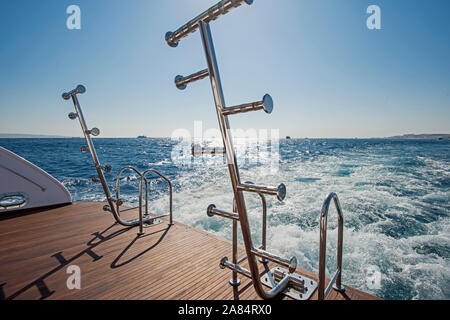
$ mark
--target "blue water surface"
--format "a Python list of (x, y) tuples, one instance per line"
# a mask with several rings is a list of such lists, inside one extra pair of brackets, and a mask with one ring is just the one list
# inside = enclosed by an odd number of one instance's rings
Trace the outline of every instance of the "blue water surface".
[[(292, 140), (280, 140), (278, 172), (266, 171), (264, 165), (243, 163), (241, 169), (242, 180), (251, 180), (260, 185), (277, 185), (284, 182), (289, 192), (284, 203), (269, 198), (268, 235), (269, 250), (287, 256), (296, 255), (302, 268), (317, 272), (319, 235), (319, 214), (323, 201), (330, 192), (338, 192), (345, 216), (343, 283), (388, 299), (450, 299), (450, 142), (433, 140), (348, 139), (344, 140), (320, 139)], [(167, 139), (99, 139), (95, 142), (101, 163), (113, 165), (113, 171), (105, 175), (114, 193), (117, 170), (125, 166), (131, 165), (142, 171), (151, 168), (158, 170), (172, 180), (174, 187), (174, 214), (176, 220), (230, 239), (232, 230), (229, 221), (206, 217), (206, 208), (211, 202), (228, 211), (231, 207), (232, 197), (227, 167), (219, 161), (205, 162), (200, 165), (182, 166), (173, 161), (172, 151), (178, 142)], [(62, 139), (0, 139), (0, 146), (9, 149), (45, 170), (65, 185), (76, 201), (101, 201), (105, 198), (100, 185), (90, 182), (95, 173), (89, 153), (80, 153), (80, 147), (86, 143), (80, 138)], [(261, 240), (261, 209), (258, 197), (246, 196), (253, 236), (256, 243)], [(151, 185), (151, 204), (156, 211), (167, 211), (166, 185), (155, 179)], [(137, 201), (137, 176), (127, 173), (121, 181), (121, 198), (131, 204)], [(333, 214), (329, 220), (328, 274), (332, 274), (335, 267), (336, 234), (336, 220)], [(373, 283), (373, 269), (376, 275)]]

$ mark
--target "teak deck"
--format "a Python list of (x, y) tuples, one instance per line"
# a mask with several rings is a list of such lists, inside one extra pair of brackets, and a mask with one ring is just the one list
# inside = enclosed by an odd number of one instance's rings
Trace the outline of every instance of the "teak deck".
[[(146, 235), (137, 238), (137, 228), (125, 228), (115, 223), (112, 215), (102, 210), (103, 203), (81, 202), (62, 207), (4, 214), (0, 218), (0, 299), (162, 299), (184, 299), (188, 300), (205, 299), (238, 299), (247, 300), (258, 299), (250, 280), (241, 277), (242, 283), (235, 292), (228, 282), (231, 276), (231, 271), (227, 269), (223, 270), (219, 268), (220, 258), (231, 255), (231, 242), (177, 222), (171, 228), (165, 223), (145, 229)], [(332, 290), (326, 299), (376, 299), (375, 297), (346, 286), (346, 293), (340, 294)], [(70, 275), (66, 271), (71, 264), (81, 268), (81, 290), (68, 290), (66, 282)], [(300, 273), (315, 278), (311, 273), (298, 269)], [(316, 291), (312, 299), (318, 299)], [(239, 251), (244, 255), (242, 246)]]

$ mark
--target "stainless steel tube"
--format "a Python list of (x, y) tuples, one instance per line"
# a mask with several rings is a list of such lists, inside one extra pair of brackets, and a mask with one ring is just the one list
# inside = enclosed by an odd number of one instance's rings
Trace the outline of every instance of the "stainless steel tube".
[[(233, 219), (232, 226), (232, 262), (234, 265), (238, 265), (238, 245), (237, 226), (238, 220)], [(232, 277), (230, 281), (230, 284), (235, 287), (238, 287), (241, 283), (237, 276), (238, 274), (237, 272), (233, 270), (232, 273)], [(233, 200), (233, 213), (237, 215), (237, 209), (235, 200)]]
[(155, 170), (150, 169), (142, 173), (143, 178), (145, 179), (146, 175), (150, 173), (152, 173), (158, 176), (162, 179), (168, 184), (169, 190), (169, 215), (170, 219), (169, 224), (171, 225), (175, 224), (173, 222), (173, 186), (170, 180), (166, 177), (157, 171)]
[(186, 77), (180, 75), (176, 76), (175, 80), (175, 84), (178, 89), (182, 90), (186, 89), (186, 88), (188, 84), (205, 78), (209, 76), (209, 72), (208, 69), (204, 69), (206, 70), (203, 70), (193, 74)]
[(207, 209), (207, 215), (210, 217), (216, 216), (220, 216), (226, 218), (239, 221), (239, 215), (232, 213), (227, 212), (222, 210), (217, 209), (215, 205), (211, 204)]
[[(266, 250), (267, 238), (267, 203), (264, 194), (260, 193), (258, 195), (260, 196), (262, 203), (263, 210), (262, 221), (262, 244), (260, 248), (260, 249), (265, 250)], [(251, 181), (246, 181), (245, 184), (248, 185), (253, 185), (255, 184)], [(266, 262), (263, 260), (261, 260), (261, 262)]]
[(286, 195), (286, 188), (284, 184), (280, 184), (277, 188), (267, 187), (258, 186), (251, 184), (241, 184), (239, 185), (238, 186), (238, 190), (243, 191), (261, 194), (266, 194), (270, 195), (277, 196), (277, 197), (279, 201), (283, 201), (285, 199)]
[(260, 195), (262, 202), (263, 208), (262, 227), (262, 247), (260, 247), (264, 250), (266, 250), (267, 238), (267, 204), (264, 195), (260, 194)]
[(218, 147), (208, 148), (202, 147), (198, 145), (194, 145), (192, 148), (192, 155), (197, 158), (202, 156), (203, 155), (208, 154), (210, 155), (225, 154), (225, 149), (222, 147)]
[(242, 4), (245, 3), (249, 5), (253, 4), (253, 0), (222, 0), (187, 23), (175, 31), (173, 32), (167, 32), (165, 38), (169, 46), (173, 47), (177, 47), (180, 40), (185, 37), (193, 33), (198, 29), (200, 20), (201, 21), (208, 23), (227, 13), (232, 9), (238, 7)]
[(84, 116), (77, 97), (77, 94), (86, 92), (85, 86), (80, 85), (69, 93), (62, 94), (65, 100), (72, 98), (73, 103), (86, 141), (97, 172), (99, 178), (104, 192), (106, 197), (112, 213), (116, 221), (120, 224), (124, 226), (131, 226), (120, 219), (114, 206), (114, 200), (112, 199), (110, 191), (108, 186), (101, 166), (93, 143), (88, 130)]
[(267, 113), (270, 114), (273, 110), (273, 101), (270, 95), (266, 94), (261, 101), (230, 107), (228, 107), (223, 110), (223, 114), (227, 116), (237, 114), (250, 112), (255, 111), (263, 110)]
[(88, 148), (92, 158), (100, 181), (104, 192), (108, 202), (110, 211), (115, 219), (120, 225), (128, 227), (137, 225), (137, 223), (132, 223), (125, 221), (121, 219), (119, 214), (116, 209), (115, 204), (120, 204), (121, 203), (120, 199), (114, 199), (111, 197), (111, 193), (106, 181), (103, 171), (104, 167), (100, 163), (91, 136), (92, 130), (88, 129), (80, 104), (77, 97), (77, 94), (81, 94), (86, 92), (86, 88), (82, 85), (78, 85), (76, 89), (62, 95), (63, 99), (68, 100), (72, 98), (76, 113), (76, 115), (71, 115), (71, 119), (78, 118), (86, 141), (88, 145)]
[[(343, 240), (343, 223), (344, 223), (342, 210), (340, 204), (338, 197), (335, 193), (331, 193), (325, 201), (321, 210), (320, 223), (320, 242), (319, 265), (318, 299), (323, 300), (328, 292), (330, 285), (332, 285), (335, 279), (335, 284), (334, 288), (338, 291), (342, 292), (346, 290), (342, 285), (341, 274), (342, 276), (342, 262)], [(337, 271), (326, 291), (325, 288), (325, 280), (326, 258), (326, 247), (327, 225), (327, 220), (330, 204), (333, 199), (338, 213), (338, 235), (337, 258)]]
[(288, 268), (290, 273), (294, 273), (297, 267), (297, 261), (296, 257), (292, 257), (291, 259), (285, 259), (276, 255), (270, 253), (264, 250), (262, 250), (254, 248), (252, 251), (252, 253), (258, 256), (279, 264)]
[(336, 280), (340, 273), (340, 270), (337, 270), (332, 278), (329, 283), (327, 287), (324, 292), (323, 297), (326, 297), (333, 286), (334, 285)]
[(252, 275), (250, 271), (236, 264), (231, 263), (229, 262), (227, 257), (224, 257), (220, 262), (220, 268), (225, 269), (223, 268), (228, 268), (235, 272), (240, 274), (248, 278), (252, 279)]
[[(143, 182), (145, 182), (146, 194), (146, 212), (148, 212), (148, 182), (145, 178), (136, 168), (128, 166), (121, 169), (118, 173), (116, 179), (116, 198), (119, 199), (120, 197), (120, 180), (121, 176), (124, 171), (132, 171), (136, 173), (140, 177), (139, 186), (139, 207), (138, 205), (139, 213), (139, 218), (138, 222), (139, 226), (139, 230), (138, 235), (144, 235), (143, 228), (143, 214), (142, 210), (143, 200)], [(120, 217), (120, 207), (122, 203), (116, 200), (116, 206), (115, 211), (120, 220), (123, 221)], [(123, 222), (133, 227), (135, 224), (134, 220), (132, 221)]]
[(82, 85), (78, 85), (75, 89), (69, 92), (61, 94), (64, 100), (68, 100), (72, 97), (78, 94), (84, 94), (86, 92), (86, 88)]

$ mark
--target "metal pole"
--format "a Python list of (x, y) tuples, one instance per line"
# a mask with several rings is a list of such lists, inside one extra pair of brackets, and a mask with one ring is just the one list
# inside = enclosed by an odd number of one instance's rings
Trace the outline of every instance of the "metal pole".
[[(238, 249), (237, 228), (237, 220), (233, 219), (232, 226), (232, 234), (233, 232), (232, 239), (232, 262), (233, 264), (237, 265), (238, 255)], [(232, 271), (232, 279), (230, 280), (230, 284), (235, 287), (239, 286), (241, 282), (239, 278), (238, 280), (238, 275), (237, 271), (233, 270)], [(237, 213), (236, 202), (237, 201), (233, 200), (233, 213)]]

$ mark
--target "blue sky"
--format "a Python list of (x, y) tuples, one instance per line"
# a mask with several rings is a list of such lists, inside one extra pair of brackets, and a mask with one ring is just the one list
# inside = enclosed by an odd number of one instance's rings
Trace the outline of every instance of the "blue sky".
[[(450, 133), (450, 24), (448, 20), (450, 0), (397, 0), (393, 1), (371, 0), (255, 0), (252, 6), (243, 6), (211, 24), (226, 100), (229, 106), (258, 100), (266, 93), (270, 93), (275, 101), (275, 110), (270, 116), (262, 112), (233, 116), (230, 121), (233, 128), (280, 129), (281, 134), (296, 137), (378, 137), (409, 133)], [(79, 98), (88, 123), (101, 129), (102, 137), (169, 136), (178, 128), (193, 130), (194, 121), (202, 119), (204, 128), (218, 128), (209, 82), (205, 80), (193, 84), (184, 91), (178, 91), (172, 83), (176, 74), (186, 75), (206, 68), (199, 33), (184, 39), (176, 49), (168, 47), (164, 40), (164, 34), (179, 27), (215, 2), (208, 0), (90, 0), (76, 1), (57, 0), (31, 1), (17, 0), (3, 2), (0, 11), (0, 133), (27, 133), (80, 136), (81, 132), (78, 124), (69, 120), (66, 115), (74, 109), (71, 103), (61, 99), (61, 93), (83, 83), (87, 88), (87, 93)], [(81, 6), (81, 30), (67, 30), (66, 25), (66, 8), (72, 4)], [(367, 7), (373, 4), (380, 6), (382, 15), (382, 30), (367, 30)]]

